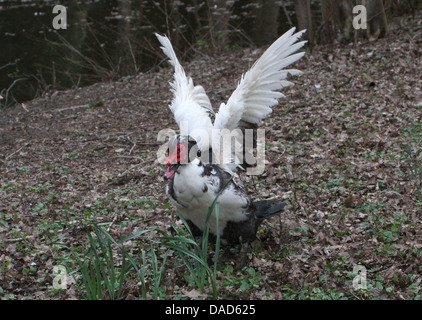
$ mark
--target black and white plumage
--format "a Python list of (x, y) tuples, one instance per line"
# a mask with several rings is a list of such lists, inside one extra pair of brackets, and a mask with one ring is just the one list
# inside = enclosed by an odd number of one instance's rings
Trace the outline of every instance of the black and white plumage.
[[(237, 177), (232, 178), (236, 170), (244, 165), (236, 149), (231, 147), (229, 152), (224, 152), (225, 147), (221, 133), (224, 130), (233, 130), (251, 128), (256, 129), (264, 118), (271, 114), (271, 109), (283, 95), (278, 90), (293, 84), (285, 79), (289, 75), (299, 75), (300, 71), (293, 69), (283, 69), (303, 57), (304, 52), (295, 53), (304, 45), (305, 41), (297, 42), (304, 31), (293, 33), (296, 29), (292, 28), (273, 43), (255, 63), (250, 70), (243, 75), (237, 87), (227, 102), (220, 105), (219, 111), (215, 114), (203, 87), (194, 85), (192, 79), (186, 75), (176, 56), (169, 39), (164, 36), (156, 35), (175, 70), (174, 79), (171, 85), (174, 96), (170, 108), (180, 129), (184, 128), (185, 135), (176, 135), (169, 140), (168, 167), (164, 177), (168, 181), (167, 194), (176, 208), (185, 219), (202, 231), (205, 225), (208, 210), (220, 190), (224, 189), (219, 198), (219, 223), (217, 227), (214, 210), (210, 220), (210, 232), (215, 235), (218, 229), (221, 239), (228, 244), (249, 243), (255, 239), (257, 228), (263, 220), (283, 211), (284, 203), (272, 200), (252, 202)], [(242, 147), (244, 141), (240, 141)]]
[[(186, 220), (202, 232), (205, 225), (208, 209), (212, 204), (217, 194), (224, 188), (218, 200), (220, 206), (219, 215), (219, 226), (216, 225), (215, 211), (212, 214), (209, 222), (210, 232), (215, 235), (219, 232), (223, 243), (231, 244), (248, 243), (254, 240), (258, 228), (263, 220), (283, 211), (284, 203), (272, 200), (252, 202), (241, 183), (229, 172), (223, 169), (217, 164), (203, 162), (197, 144), (192, 138), (176, 135), (169, 142), (168, 168), (164, 176), (169, 181), (166, 192), (173, 204)], [(175, 162), (174, 157), (179, 157)]]

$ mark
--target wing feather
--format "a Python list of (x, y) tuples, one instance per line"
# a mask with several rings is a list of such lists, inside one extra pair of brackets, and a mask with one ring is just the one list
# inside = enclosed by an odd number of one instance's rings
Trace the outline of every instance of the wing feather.
[[(196, 139), (201, 150), (209, 147), (211, 137), (213, 152), (217, 161), (226, 169), (231, 170), (237, 166), (236, 158), (238, 153), (238, 143), (234, 149), (230, 144), (223, 146), (231, 139), (223, 139), (222, 134), (215, 134), (213, 130), (229, 132), (239, 129), (243, 132), (247, 129), (253, 129), (255, 140), (257, 126), (272, 112), (271, 107), (277, 104), (279, 99), (284, 97), (283, 93), (276, 91), (294, 84), (287, 80), (288, 75), (300, 75), (301, 71), (294, 69), (284, 69), (304, 56), (304, 52), (296, 53), (307, 41), (297, 42), (305, 30), (295, 33), (295, 28), (292, 28), (273, 43), (254, 64), (251, 69), (242, 76), (237, 87), (226, 103), (221, 104), (213, 125), (210, 116), (214, 114), (210, 101), (202, 86), (194, 86), (192, 79), (186, 76), (185, 72), (178, 60), (170, 41), (167, 37), (156, 34), (157, 38), (162, 46), (163, 53), (170, 59), (170, 63), (174, 68), (174, 80), (170, 83), (174, 96), (169, 108), (173, 113), (177, 123), (181, 129), (183, 123), (188, 125), (188, 133)], [(202, 135), (196, 133), (205, 131), (208, 139), (202, 139)], [(239, 135), (233, 135), (237, 142), (244, 142), (239, 140)], [(232, 152), (221, 152), (227, 148)], [(242, 151), (250, 153), (251, 149)], [(225, 164), (234, 164), (235, 166)]]
[[(194, 86), (193, 81), (190, 77), (187, 77), (183, 68), (179, 62), (170, 41), (167, 37), (155, 34), (162, 46), (161, 48), (164, 54), (170, 59), (170, 63), (174, 68), (174, 80), (170, 83), (174, 96), (169, 108), (173, 112), (176, 122), (181, 130), (183, 128), (188, 130), (188, 134), (192, 136), (198, 143), (199, 148), (203, 150), (209, 147), (209, 139), (213, 126), (210, 115), (214, 116), (214, 112), (212, 108), (211, 103), (203, 87), (199, 85)], [(205, 138), (205, 133), (209, 135)]]
[(294, 34), (295, 28), (292, 28), (273, 43), (255, 63), (250, 70), (243, 75), (238, 86), (231, 96), (226, 104), (221, 104), (220, 109), (216, 116), (214, 124), (215, 128), (222, 129), (226, 128), (232, 130), (236, 128), (240, 120), (245, 120), (242, 115), (250, 113), (254, 108), (262, 112), (252, 112), (258, 116), (253, 119), (249, 119), (255, 124), (259, 124), (265, 116), (271, 113), (271, 107), (277, 103), (277, 99), (284, 96), (276, 91), (284, 87), (292, 85), (291, 82), (284, 80), (288, 74), (297, 75), (301, 73), (299, 70), (281, 70), (303, 57), (304, 52), (293, 54), (304, 45), (306, 41), (295, 43), (301, 36), (304, 30)]
[[(293, 85), (290, 81), (285, 80), (288, 75), (299, 75), (301, 71), (294, 69), (284, 69), (304, 56), (304, 52), (295, 53), (307, 42), (305, 41), (297, 42), (305, 30), (295, 33), (295, 28), (292, 28), (274, 42), (254, 64), (242, 77), (237, 87), (226, 103), (222, 103), (214, 121), (214, 128), (221, 130), (225, 129), (232, 130), (239, 128), (239, 124), (246, 123), (256, 126), (260, 124), (264, 118), (268, 116), (272, 111), (271, 107), (277, 104), (279, 99), (285, 96), (277, 90)], [(221, 136), (213, 135), (213, 148), (220, 150), (221, 154), (216, 157), (220, 162), (224, 164), (236, 162), (236, 154), (231, 154), (230, 159), (222, 158), (221, 152), (224, 147)]]

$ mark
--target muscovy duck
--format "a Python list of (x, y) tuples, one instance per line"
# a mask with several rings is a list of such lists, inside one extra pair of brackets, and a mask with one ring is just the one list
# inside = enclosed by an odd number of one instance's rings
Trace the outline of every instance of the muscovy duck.
[[(271, 113), (271, 107), (277, 104), (279, 98), (284, 97), (278, 90), (293, 84), (285, 79), (289, 75), (297, 75), (301, 73), (298, 69), (283, 69), (303, 57), (304, 52), (296, 53), (307, 41), (297, 42), (305, 30), (295, 33), (295, 28), (292, 28), (273, 43), (243, 76), (227, 103), (221, 103), (218, 114), (215, 114), (203, 87), (194, 85), (192, 79), (186, 75), (178, 60), (168, 37), (155, 34), (161, 44), (161, 48), (174, 68), (174, 80), (171, 85), (174, 96), (169, 106), (182, 133), (170, 138), (168, 146), (167, 169), (163, 178), (168, 181), (166, 192), (172, 203), (189, 224), (200, 231), (204, 230), (208, 209), (212, 204), (218, 193), (222, 191), (218, 199), (219, 207), (219, 226), (216, 225), (215, 209), (210, 219), (210, 233), (216, 235), (218, 229), (223, 244), (248, 244), (255, 239), (258, 227), (262, 221), (284, 210), (284, 202), (268, 200), (252, 202), (235, 173), (237, 169), (245, 167), (244, 159), (239, 160), (238, 149), (228, 145), (229, 152), (223, 152), (226, 146), (223, 140), (222, 131), (256, 129), (263, 119)], [(244, 147), (244, 139), (240, 141)]]

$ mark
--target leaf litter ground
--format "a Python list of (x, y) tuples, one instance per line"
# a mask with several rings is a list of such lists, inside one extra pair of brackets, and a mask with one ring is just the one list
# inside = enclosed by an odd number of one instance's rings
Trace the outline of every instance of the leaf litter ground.
[[(283, 199), (288, 203), (285, 213), (266, 222), (261, 229), (245, 269), (236, 272), (229, 253), (221, 263), (218, 276), (219, 295), (223, 298), (246, 299), (414, 299), (420, 297), (422, 274), (421, 188), (422, 174), (422, 87), (421, 66), (422, 22), (421, 18), (397, 20), (388, 37), (377, 41), (314, 47), (296, 66), (305, 74), (292, 80), (296, 85), (283, 91), (285, 96), (264, 124), (266, 131), (266, 172), (258, 177), (241, 176), (253, 199)], [(166, 128), (177, 129), (167, 106), (171, 99), (168, 83), (173, 71), (166, 67), (115, 82), (96, 84), (86, 88), (53, 93), (0, 113), (0, 297), (7, 299), (81, 299), (81, 292), (71, 283), (68, 290), (53, 290), (53, 268), (75, 252), (82, 252), (87, 244), (87, 226), (94, 222), (103, 226), (118, 239), (154, 226), (169, 231), (172, 210), (165, 196), (165, 184), (161, 179), (166, 167), (157, 162), (158, 132)], [(209, 94), (215, 108), (229, 97), (241, 74), (250, 67), (263, 51), (246, 49), (217, 56), (203, 56), (185, 64), (186, 70)], [(163, 277), (161, 297), (208, 298), (189, 282), (186, 269), (168, 267)], [(367, 270), (367, 290), (355, 290), (353, 267), (361, 265)], [(140, 298), (139, 282), (133, 277), (125, 284), (124, 297), (130, 299)], [(148, 238), (126, 243), (127, 249), (134, 253), (141, 247), (148, 247)], [(166, 264), (177, 264), (176, 256), (169, 256)]]

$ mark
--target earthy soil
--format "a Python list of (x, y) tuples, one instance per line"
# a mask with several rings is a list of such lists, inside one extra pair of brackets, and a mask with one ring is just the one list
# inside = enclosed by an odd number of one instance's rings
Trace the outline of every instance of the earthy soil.
[[(249, 260), (245, 269), (238, 271), (228, 268), (236, 263), (237, 255), (224, 254), (218, 282), (220, 297), (237, 299), (336, 298), (361, 299), (369, 298), (412, 299), (420, 297), (422, 274), (422, 208), (420, 192), (422, 177), (421, 140), (422, 102), (422, 18), (397, 19), (388, 37), (376, 41), (313, 47), (295, 67), (305, 72), (293, 80), (296, 86), (283, 90), (285, 96), (264, 124), (266, 130), (266, 172), (260, 177), (241, 176), (253, 199), (279, 198), (287, 201), (286, 212), (266, 222), (258, 234), (259, 240), (248, 255)], [(162, 178), (166, 168), (157, 161), (157, 151), (161, 144), (157, 139), (158, 131), (168, 128), (176, 129), (172, 114), (167, 107), (172, 97), (168, 84), (172, 77), (172, 69), (163, 65), (155, 70), (118, 81), (47, 94), (37, 99), (0, 112), (0, 297), (7, 299), (80, 299), (84, 295), (71, 284), (67, 290), (52, 290), (53, 268), (71, 255), (72, 250), (82, 253), (87, 244), (87, 226), (94, 222), (104, 226), (117, 239), (153, 226), (169, 231), (172, 210), (165, 195), (165, 183)], [(262, 50), (245, 49), (216, 56), (200, 56), (184, 65), (188, 74), (207, 90), (216, 112), (220, 103), (227, 100), (240, 77), (259, 56)], [(165, 297), (207, 298), (183, 277), (187, 269), (168, 267), (162, 281)], [(352, 269), (358, 265), (367, 268), (368, 290), (354, 290)], [(140, 298), (139, 279), (126, 284), (124, 298)], [(129, 206), (128, 200), (145, 199), (144, 207)], [(135, 245), (147, 244), (152, 238), (146, 238)], [(167, 263), (174, 263), (176, 257), (170, 257)]]

